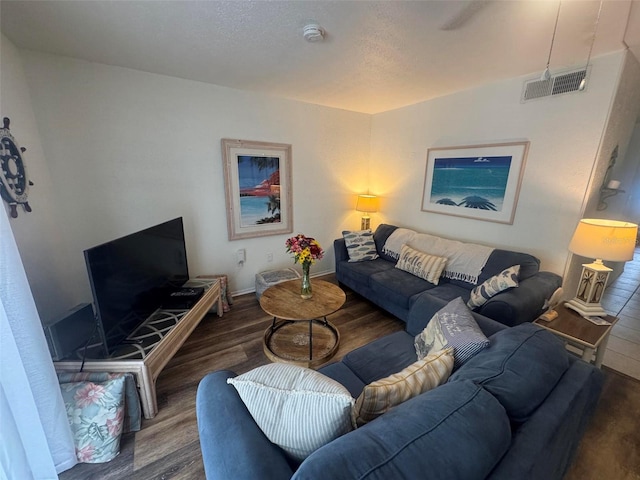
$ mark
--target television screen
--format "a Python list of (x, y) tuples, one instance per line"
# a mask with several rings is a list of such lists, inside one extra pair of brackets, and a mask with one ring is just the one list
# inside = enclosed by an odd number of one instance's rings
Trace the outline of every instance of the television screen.
[(89, 249), (84, 251), (97, 316), (100, 335), (107, 354), (112, 353), (115, 348), (161, 305), (169, 293), (182, 285), (189, 279), (182, 217), (180, 217)]

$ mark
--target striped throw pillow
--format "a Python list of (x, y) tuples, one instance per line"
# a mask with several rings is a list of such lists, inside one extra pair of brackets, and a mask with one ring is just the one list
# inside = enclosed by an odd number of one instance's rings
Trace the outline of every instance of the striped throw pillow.
[(372, 231), (370, 230), (352, 231), (342, 231), (349, 257), (349, 262), (357, 262), (377, 259), (378, 257)]
[(393, 407), (440, 385), (446, 381), (451, 374), (454, 362), (453, 355), (453, 349), (449, 348), (432, 354), (408, 366), (400, 372), (374, 382), (366, 386), (356, 401), (354, 412), (357, 425), (361, 426), (383, 414)]
[(419, 359), (424, 357), (435, 351), (450, 347), (454, 349), (454, 369), (458, 368), (480, 351), (489, 346), (490, 342), (479, 327), (472, 314), (465, 304), (462, 298), (458, 297), (450, 302), (433, 316), (423, 331), (415, 337), (414, 345)]
[(244, 403), (258, 425), (270, 441), (278, 445), (295, 461), (301, 462), (315, 450), (353, 429), (352, 412), (354, 400), (347, 389), (336, 381), (314, 370), (294, 365), (274, 363), (262, 366), (227, 381), (235, 387)]
[(515, 265), (504, 270), (500, 273), (488, 279), (480, 285), (475, 287), (471, 292), (470, 298), (466, 305), (470, 308), (477, 308), (483, 305), (491, 298), (504, 290), (518, 286), (518, 278), (520, 267), (520, 265)]
[(399, 260), (396, 264), (396, 268), (400, 269), (426, 280), (435, 285), (439, 283), (440, 277), (446, 265), (447, 258), (428, 254), (414, 249), (404, 244), (401, 249)]

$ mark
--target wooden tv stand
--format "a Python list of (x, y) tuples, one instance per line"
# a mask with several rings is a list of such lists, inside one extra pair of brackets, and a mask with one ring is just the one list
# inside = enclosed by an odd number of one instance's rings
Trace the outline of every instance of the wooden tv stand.
[[(211, 309), (217, 301), (217, 315), (222, 317), (223, 309), (220, 279), (199, 278), (188, 281), (187, 286), (204, 286), (206, 291), (194, 307), (188, 310), (159, 310), (152, 315), (127, 338), (131, 340), (148, 340), (153, 334), (155, 338), (148, 343), (134, 344), (129, 347), (129, 352), (116, 352), (108, 358), (100, 359), (86, 359), (82, 371), (94, 371), (116, 373), (130, 373), (134, 374), (139, 392), (144, 417), (148, 419), (153, 418), (158, 412), (156, 393), (156, 381), (162, 370), (180, 348), (202, 319)], [(79, 372), (83, 361), (74, 359), (54, 362), (55, 370), (60, 371)]]

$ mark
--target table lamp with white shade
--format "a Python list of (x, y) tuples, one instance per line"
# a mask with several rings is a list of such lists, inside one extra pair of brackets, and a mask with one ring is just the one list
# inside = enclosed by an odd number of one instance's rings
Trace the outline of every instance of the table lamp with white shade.
[(595, 259), (594, 263), (584, 264), (575, 297), (564, 305), (574, 310), (584, 317), (603, 317), (607, 315), (600, 303), (607, 284), (608, 278), (612, 269), (604, 265), (603, 261), (619, 262), (632, 260), (635, 248), (638, 228), (636, 224), (622, 221), (598, 219), (581, 219), (570, 242), (569, 249), (572, 253), (582, 256)]

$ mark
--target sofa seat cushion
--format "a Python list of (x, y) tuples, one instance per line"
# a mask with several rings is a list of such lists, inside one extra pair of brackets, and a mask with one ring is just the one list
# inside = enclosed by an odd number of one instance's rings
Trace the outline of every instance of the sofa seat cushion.
[(391, 263), (380, 258), (374, 260), (362, 262), (350, 262), (346, 261), (340, 262), (339, 268), (341, 277), (342, 275), (346, 280), (359, 285), (369, 286), (371, 276), (383, 272), (390, 270), (394, 270), (395, 263)]
[(356, 398), (360, 395), (366, 384), (344, 363), (340, 361), (326, 365), (319, 369), (318, 372), (342, 384), (350, 393), (353, 398)]
[(300, 462), (318, 448), (353, 429), (352, 410), (354, 400), (346, 388), (334, 380), (314, 370), (294, 365), (276, 363), (264, 365), (227, 381), (235, 387), (240, 397), (257, 424), (269, 440), (282, 448), (292, 460)]
[(297, 479), (415, 479), (419, 478), (448, 479), (486, 478), (508, 449), (511, 441), (511, 434), (509, 420), (503, 408), (497, 400), (485, 390), (469, 381), (443, 385), (411, 399), (364, 426), (341, 437), (316, 451), (302, 463), (292, 478)]
[(345, 355), (342, 361), (362, 380), (365, 385), (380, 379), (399, 372), (417, 360), (413, 343), (415, 339), (403, 331), (399, 331), (383, 337), (352, 351)]
[[(379, 297), (381, 301), (391, 303), (399, 306), (405, 309), (409, 309), (411, 305), (411, 297), (417, 294), (435, 287), (435, 285), (409, 273), (395, 268), (391, 268), (371, 275), (369, 285), (375, 295)], [(385, 263), (390, 264), (390, 262)]]
[(450, 282), (442, 281), (439, 285), (427, 291), (426, 294), (432, 297), (440, 299), (448, 303), (449, 302), (457, 298), (461, 298), (465, 303), (468, 301), (470, 294), (470, 290), (459, 285)]
[(517, 423), (525, 422), (545, 399), (553, 389), (569, 366), (568, 355), (561, 340), (549, 332), (531, 323), (526, 323), (500, 331), (490, 337), (490, 346), (476, 355), (450, 377), (449, 382), (464, 380), (470, 380), (482, 386), (497, 398), (505, 408), (510, 418)]

